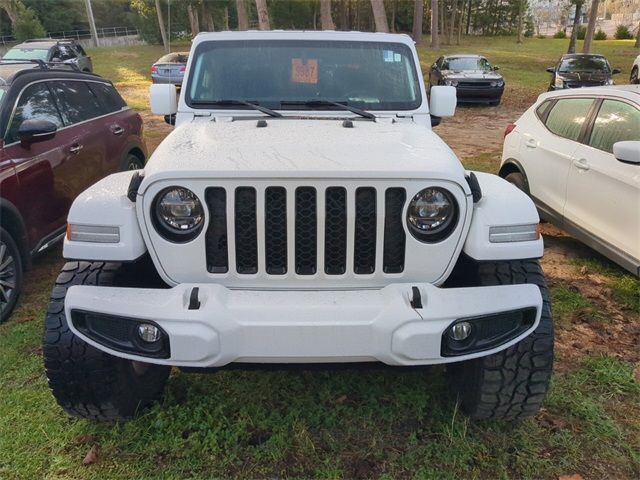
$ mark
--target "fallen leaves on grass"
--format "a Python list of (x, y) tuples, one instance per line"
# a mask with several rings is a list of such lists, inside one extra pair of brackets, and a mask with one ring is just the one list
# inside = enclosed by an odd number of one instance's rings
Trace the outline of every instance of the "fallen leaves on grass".
[(640, 366), (634, 369), (633, 376), (636, 383), (640, 384)]
[(561, 430), (567, 428), (568, 422), (560, 418), (554, 418), (546, 411), (543, 409), (537, 417), (539, 425), (550, 430), (555, 431)]
[(561, 475), (558, 480), (583, 480), (583, 477), (579, 474), (571, 474), (567, 475)]
[(98, 450), (97, 445), (93, 445), (88, 452), (82, 462), (83, 465), (87, 466), (96, 463), (96, 462), (98, 458), (98, 454), (97, 456)]

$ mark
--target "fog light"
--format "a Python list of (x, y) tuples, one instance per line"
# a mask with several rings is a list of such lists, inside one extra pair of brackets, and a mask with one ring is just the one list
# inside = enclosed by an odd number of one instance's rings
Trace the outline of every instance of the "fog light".
[(464, 321), (455, 324), (450, 330), (450, 334), (451, 338), (457, 341), (462, 341), (468, 338), (471, 332), (472, 327), (469, 322)]
[(160, 339), (161, 333), (159, 329), (155, 326), (147, 323), (138, 325), (138, 334), (142, 340), (148, 343), (153, 343)]

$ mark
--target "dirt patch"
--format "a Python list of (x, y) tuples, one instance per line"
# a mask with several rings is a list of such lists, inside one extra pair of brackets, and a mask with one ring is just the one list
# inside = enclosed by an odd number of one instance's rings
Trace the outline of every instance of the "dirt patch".
[(164, 118), (162, 116), (154, 115), (149, 112), (139, 112), (144, 122), (144, 138), (148, 155), (151, 155), (153, 152), (166, 136), (171, 132), (173, 127), (164, 122)]
[(455, 117), (443, 119), (442, 123), (435, 128), (435, 132), (442, 137), (462, 161), (485, 154), (491, 154), (502, 151), (504, 132), (507, 125), (518, 119), (524, 110), (514, 109), (505, 105), (490, 107), (480, 105), (478, 106), (461, 106), (457, 108)]
[(604, 274), (592, 270), (587, 267), (578, 268), (571, 261), (580, 258), (597, 258), (606, 264), (610, 262), (593, 250), (550, 224), (543, 224), (543, 231), (545, 246), (545, 254), (542, 261), (542, 265), (550, 285), (567, 285), (573, 288), (595, 305), (599, 320), (593, 321), (587, 318), (579, 312), (572, 318), (570, 324), (556, 329), (556, 350), (558, 357), (563, 362), (557, 362), (558, 366), (570, 367), (576, 358), (586, 354), (600, 353), (634, 362), (640, 362), (640, 313), (624, 308), (613, 299), (608, 277)]

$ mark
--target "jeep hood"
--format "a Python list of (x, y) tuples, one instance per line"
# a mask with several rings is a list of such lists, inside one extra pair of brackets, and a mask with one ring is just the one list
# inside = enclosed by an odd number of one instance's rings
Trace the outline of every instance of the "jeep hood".
[(502, 76), (492, 71), (475, 70), (463, 71), (448, 70), (444, 70), (442, 73), (443, 77), (447, 79), (462, 80), (501, 80)]
[(427, 127), (415, 124), (408, 120), (383, 118), (375, 122), (355, 119), (351, 129), (343, 125), (343, 119), (264, 118), (267, 126), (259, 127), (257, 117), (231, 121), (210, 120), (185, 123), (175, 129), (154, 152), (146, 166), (141, 191), (156, 180), (188, 178), (412, 178), (446, 179), (464, 185), (464, 169), (451, 149)]

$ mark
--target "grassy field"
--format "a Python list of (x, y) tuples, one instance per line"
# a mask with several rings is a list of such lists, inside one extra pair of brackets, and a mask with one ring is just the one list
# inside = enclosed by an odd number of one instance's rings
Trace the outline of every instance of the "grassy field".
[[(0, 326), (0, 474), (0, 479), (151, 478), (278, 477), (301, 478), (552, 478), (576, 473), (586, 478), (640, 478), (640, 361), (637, 340), (640, 329), (640, 282), (562, 234), (549, 230), (544, 268), (550, 281), (558, 337), (556, 371), (544, 409), (533, 419), (519, 423), (473, 422), (461, 414), (447, 391), (441, 368), (407, 371), (383, 369), (367, 370), (256, 372), (229, 370), (207, 375), (173, 372), (164, 402), (132, 422), (107, 426), (67, 417), (56, 404), (47, 387), (43, 370), (40, 343), (43, 317), (50, 288), (62, 262), (59, 248), (41, 257), (25, 278), (26, 291), (10, 321)], [(566, 46), (566, 41), (529, 39), (522, 45), (506, 39), (479, 39), (446, 51), (479, 51), (501, 66), (509, 87), (505, 98), (508, 109), (544, 90), (547, 77), (544, 68), (552, 64)], [(146, 116), (149, 66), (163, 51), (157, 46), (91, 51), (97, 72), (113, 80), (128, 102), (153, 124), (146, 131), (153, 146), (166, 132), (161, 123)], [(606, 53), (627, 79), (633, 52), (630, 42), (596, 42), (595, 51)], [(440, 53), (421, 48), (424, 71)], [(97, 463), (84, 467), (81, 462), (92, 446), (97, 449)], [(489, 170), (493, 168), (480, 147), (477, 160)]]

